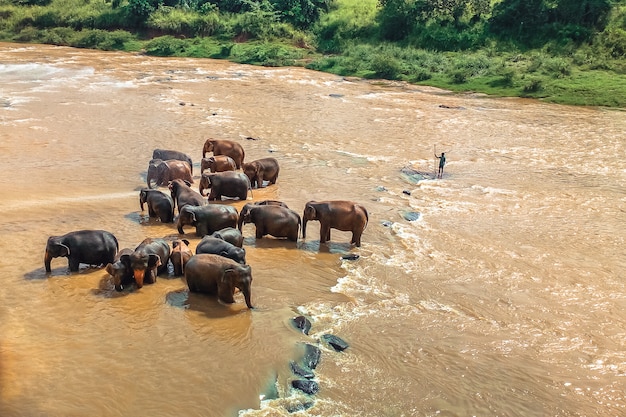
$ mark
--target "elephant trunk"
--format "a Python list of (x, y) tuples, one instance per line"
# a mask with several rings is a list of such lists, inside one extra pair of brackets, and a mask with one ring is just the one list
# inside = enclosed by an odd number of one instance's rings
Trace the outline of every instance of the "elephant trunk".
[(133, 273), (134, 275), (135, 283), (136, 281), (137, 288), (142, 288), (144, 279), (145, 271), (145, 270), (138, 269), (134, 269)]
[(241, 215), (239, 215), (239, 219), (237, 221), (237, 227), (241, 233), (241, 228), (243, 227), (244, 221), (243, 216)]
[(247, 306), (249, 309), (253, 309), (253, 307), (251, 301), (251, 292), (249, 284), (242, 289), (242, 292), (244, 296), (245, 302)]
[(304, 217), (303, 215), (302, 224), (302, 237), (305, 238), (306, 238), (306, 228), (308, 220), (305, 215)]
[(46, 248), (44, 262), (46, 272), (51, 272), (51, 261), (53, 257), (49, 252)]

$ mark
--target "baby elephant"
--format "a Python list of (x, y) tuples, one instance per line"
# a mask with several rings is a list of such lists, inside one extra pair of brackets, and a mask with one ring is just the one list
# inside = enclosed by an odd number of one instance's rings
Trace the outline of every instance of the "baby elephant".
[(185, 239), (177, 239), (172, 242), (172, 246), (173, 248), (170, 255), (170, 260), (172, 263), (174, 270), (174, 274), (177, 276), (181, 276), (184, 274), (184, 270), (185, 266), (193, 254), (189, 247), (189, 241)]
[(159, 218), (162, 223), (172, 223), (174, 218), (174, 202), (171, 196), (155, 189), (142, 188), (139, 195), (140, 205), (142, 212), (144, 209), (144, 204), (147, 204), (149, 216)]
[(275, 184), (280, 170), (278, 162), (275, 158), (269, 157), (255, 160), (249, 163), (244, 163), (242, 166), (243, 171), (250, 180), (252, 187), (257, 188), (262, 188), (264, 179), (265, 180), (269, 181), (269, 184)]
[(221, 200), (223, 196), (243, 200), (247, 200), (248, 191), (251, 187), (248, 177), (243, 173), (228, 171), (223, 172), (209, 173), (202, 174), (199, 187), (200, 194), (204, 195), (203, 192), (206, 189), (211, 189), (208, 199), (210, 201), (217, 200)]
[(233, 227), (227, 227), (220, 230), (213, 232), (210, 236), (221, 239), (238, 247), (241, 248), (243, 247), (243, 241), (244, 239), (242, 233), (237, 229)]
[(123, 290), (125, 285), (129, 285), (134, 282), (133, 271), (124, 264), (120, 259), (124, 255), (131, 255), (134, 251), (129, 248), (125, 248), (120, 250), (117, 254), (115, 258), (115, 262), (107, 264), (105, 270), (112, 276), (115, 289), (118, 292)]
[(188, 287), (191, 292), (196, 292), (205, 293), (217, 296), (219, 300), (225, 303), (234, 303), (234, 298), (235, 288), (238, 288), (244, 296), (245, 302), (248, 308), (252, 309), (251, 296), (251, 284), (252, 280), (251, 267), (247, 265), (242, 265), (230, 259), (218, 255), (210, 254), (197, 254), (192, 257), (186, 265), (185, 278)]
[(238, 227), (240, 231), (245, 223), (254, 223), (256, 227), (256, 238), (259, 239), (268, 234), (278, 238), (286, 238), (292, 241), (297, 242), (299, 230), (301, 223), (301, 217), (294, 211), (285, 207), (276, 205), (260, 205), (248, 203), (242, 209), (238, 222)]
[(210, 236), (204, 236), (196, 248), (196, 254), (207, 253), (219, 255), (233, 260), (241, 264), (245, 264), (245, 249), (236, 246), (222, 239)]
[(225, 155), (216, 155), (211, 157), (206, 158), (202, 158), (201, 163), (201, 173), (208, 169), (209, 169), (211, 173), (217, 172), (230, 171), (236, 171), (236, 164), (234, 160), (230, 157)]

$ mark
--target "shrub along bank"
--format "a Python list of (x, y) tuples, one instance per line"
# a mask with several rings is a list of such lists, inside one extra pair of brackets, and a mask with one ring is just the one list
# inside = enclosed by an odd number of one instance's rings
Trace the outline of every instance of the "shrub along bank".
[(626, 107), (626, 1), (598, 0), (467, 0), (280, 0), (74, 0), (0, 0), (0, 41), (30, 42), (109, 50), (140, 51), (150, 55), (220, 58), (242, 63), (272, 66), (297, 65), (341, 75), (404, 81), (435, 86), (455, 91), (474, 91), (500, 96), (532, 97), (565, 104)]

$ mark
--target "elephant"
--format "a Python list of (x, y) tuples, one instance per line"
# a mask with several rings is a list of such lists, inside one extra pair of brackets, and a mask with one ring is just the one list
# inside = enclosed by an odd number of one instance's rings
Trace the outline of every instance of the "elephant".
[(235, 227), (238, 220), (238, 213), (236, 208), (227, 205), (217, 204), (208, 204), (210, 205), (198, 206), (184, 205), (178, 217), (178, 222), (177, 226), (179, 234), (184, 234), (183, 226), (188, 225), (196, 226), (196, 236), (203, 237), (226, 227)]
[(183, 275), (185, 266), (193, 254), (189, 246), (189, 241), (185, 239), (177, 239), (172, 242), (172, 250), (169, 258), (173, 266), (174, 270), (174, 275), (179, 276)]
[(196, 248), (196, 254), (205, 253), (209, 253), (219, 255), (233, 260), (241, 264), (246, 264), (245, 255), (246, 254), (245, 249), (236, 246), (219, 238), (208, 236), (204, 236)]
[(228, 227), (214, 232), (209, 236), (215, 237), (221, 239), (238, 247), (242, 248), (244, 239), (242, 233), (236, 228), (232, 227)]
[(251, 301), (251, 288), (252, 278), (251, 267), (248, 265), (242, 265), (232, 260), (219, 255), (211, 254), (196, 254), (191, 258), (187, 264), (185, 272), (185, 279), (188, 287), (191, 292), (199, 292), (214, 295), (216, 294), (219, 300), (225, 303), (234, 303), (234, 297), (235, 288), (237, 288), (243, 293), (246, 305), (249, 309), (253, 308)]
[(225, 171), (226, 172), (208, 173), (203, 173), (200, 182), (199, 191), (202, 196), (204, 190), (210, 188), (211, 190), (207, 200), (211, 201), (216, 200), (221, 200), (222, 196), (234, 198), (238, 198), (241, 200), (246, 200), (250, 186), (250, 182), (248, 178), (245, 174), (239, 172)]
[(174, 218), (174, 202), (171, 196), (158, 190), (142, 188), (139, 195), (140, 205), (142, 212), (144, 209), (144, 204), (147, 203), (149, 216), (152, 217), (158, 217), (162, 223), (172, 223)]
[(47, 241), (44, 259), (44, 264), (46, 272), (51, 273), (51, 259), (58, 257), (68, 257), (69, 271), (74, 272), (79, 270), (79, 263), (91, 265), (104, 265), (114, 262), (115, 256), (119, 247), (117, 238), (112, 233), (102, 230), (78, 230), (59, 236), (50, 236)]
[(117, 254), (113, 263), (108, 263), (105, 268), (108, 273), (113, 277), (114, 286), (116, 291), (123, 291), (124, 286), (134, 282), (132, 271), (120, 260), (121, 256), (126, 255), (131, 255), (134, 251), (129, 248), (125, 248), (120, 250)]
[(362, 234), (368, 223), (368, 211), (361, 205), (351, 201), (335, 200), (333, 201), (310, 201), (306, 203), (303, 215), (302, 233), (302, 237), (306, 238), (306, 225), (309, 220), (318, 220), (320, 223), (320, 243), (324, 243), (330, 239), (330, 229), (332, 228), (343, 231), (352, 231), (352, 238), (350, 243), (360, 247)]
[(177, 179), (181, 179), (193, 183), (190, 165), (186, 162), (173, 159), (169, 160), (152, 159), (149, 163), (146, 181), (148, 188), (152, 188), (151, 184), (154, 180), (157, 186), (167, 186), (169, 182)]
[(197, 206), (201, 206), (205, 205), (205, 201), (202, 195), (198, 193), (190, 188), (190, 183), (183, 180), (178, 179), (169, 183), (168, 187), (171, 193), (171, 197), (176, 203), (178, 207), (178, 211), (180, 215), (181, 208), (186, 205)]
[(211, 152), (215, 155), (225, 155), (231, 157), (235, 162), (237, 169), (240, 169), (243, 163), (245, 156), (245, 152), (242, 146), (236, 142), (228, 140), (218, 140), (210, 138), (205, 141), (203, 148), (202, 157), (206, 158), (206, 153)]
[(298, 238), (298, 234), (301, 223), (301, 218), (295, 211), (278, 205), (260, 205), (248, 203), (242, 208), (238, 223), (238, 227), (241, 232), (242, 226), (247, 223), (254, 223), (256, 227), (256, 238), (259, 239), (268, 234), (278, 238), (285, 237), (290, 240), (296, 242)]
[(252, 162), (243, 164), (242, 169), (251, 182), (252, 187), (259, 188), (264, 188), (263, 181), (265, 180), (269, 181), (269, 184), (275, 184), (280, 170), (278, 162), (275, 158), (268, 157), (252, 161)]
[(190, 167), (192, 175), (193, 173), (193, 163), (191, 158), (186, 154), (182, 152), (174, 150), (154, 149), (153, 152), (152, 159), (173, 160), (178, 160), (187, 162)]
[(138, 288), (142, 288), (144, 283), (155, 283), (159, 273), (167, 272), (167, 263), (169, 259), (171, 251), (170, 247), (167, 241), (161, 238), (147, 238), (139, 244), (132, 253), (122, 255), (119, 260), (132, 272), (136, 284)]
[(201, 163), (201, 173), (208, 169), (212, 172), (235, 171), (237, 167), (235, 161), (231, 157), (224, 155), (215, 155), (208, 158), (202, 158)]

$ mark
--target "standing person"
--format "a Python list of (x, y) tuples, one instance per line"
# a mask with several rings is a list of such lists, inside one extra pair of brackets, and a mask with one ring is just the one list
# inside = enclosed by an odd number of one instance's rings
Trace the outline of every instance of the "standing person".
[(445, 153), (443, 152), (442, 151), (441, 156), (437, 156), (435, 152), (435, 157), (439, 159), (439, 166), (438, 171), (437, 178), (442, 178), (444, 168), (446, 161)]

